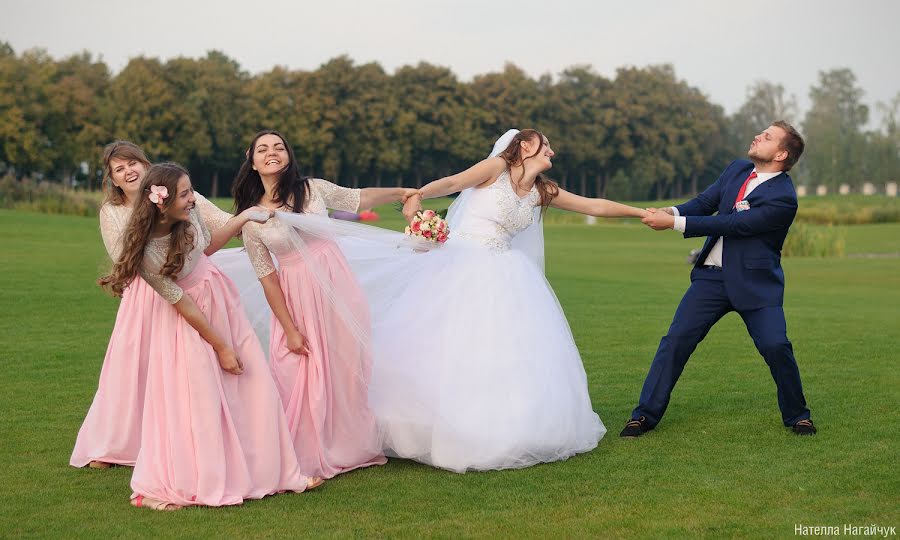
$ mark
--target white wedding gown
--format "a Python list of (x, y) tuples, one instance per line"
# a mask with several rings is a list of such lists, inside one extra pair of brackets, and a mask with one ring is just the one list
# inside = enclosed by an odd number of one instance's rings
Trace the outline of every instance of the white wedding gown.
[(406, 257), (404, 274), (415, 273), (403, 288), (383, 285), (388, 274), (383, 267), (375, 279), (362, 271), (359, 276), (371, 302), (374, 359), (369, 401), (384, 433), (386, 452), (457, 472), (524, 467), (559, 460), (594, 449), (607, 430), (591, 406), (585, 372), (564, 313), (538, 265), (522, 252), (511, 248), (512, 237), (532, 224), (540, 197), (536, 190), (519, 199), (505, 171), (491, 186), (473, 190), (446, 244), (435, 250)]
[[(591, 405), (585, 372), (564, 313), (542, 271), (543, 249), (539, 222), (533, 228), (539, 196), (536, 189), (521, 199), (514, 191), (506, 171), (489, 187), (468, 190), (452, 220), (449, 241), (439, 246), (384, 229), (307, 214), (279, 213), (277, 219), (295, 228), (297, 251), (315, 266), (314, 252), (306, 242), (334, 241), (341, 248), (369, 303), (371, 323), (353, 320), (351, 312), (343, 308), (342, 291), (331, 288), (328, 268), (309, 269), (338, 313), (344, 313), (362, 347), (371, 348), (372, 370), (369, 386), (369, 404), (378, 421), (386, 453), (457, 472), (525, 467), (563, 459), (594, 449), (607, 431)], [(256, 332), (267, 342), (270, 311), (247, 255), (238, 248), (218, 252), (212, 259), (236, 283)], [(523, 242), (531, 232), (538, 232), (539, 242)]]

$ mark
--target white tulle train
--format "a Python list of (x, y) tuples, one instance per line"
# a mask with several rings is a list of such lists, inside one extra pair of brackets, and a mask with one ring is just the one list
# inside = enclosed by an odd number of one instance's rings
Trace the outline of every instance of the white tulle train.
[[(369, 303), (371, 316), (372, 376), (369, 388), (369, 404), (377, 419), (386, 453), (457, 472), (525, 467), (564, 459), (595, 448), (607, 430), (591, 405), (584, 368), (563, 311), (538, 265), (523, 252), (513, 249), (497, 251), (461, 237), (439, 246), (417, 242), (399, 233), (307, 215), (278, 214), (306, 237), (325, 236), (339, 244)], [(246, 297), (262, 295), (248, 262), (228, 250), (215, 261), (241, 288), (252, 321), (267, 321), (266, 304)], [(255, 325), (265, 335), (265, 325)]]

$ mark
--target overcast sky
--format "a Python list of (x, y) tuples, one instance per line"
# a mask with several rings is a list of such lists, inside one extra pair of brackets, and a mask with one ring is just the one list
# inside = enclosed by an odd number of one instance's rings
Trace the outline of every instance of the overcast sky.
[(218, 0), (214, 1), (0, 0), (0, 39), (9, 42), (18, 53), (33, 47), (45, 48), (55, 59), (84, 50), (100, 55), (115, 73), (125, 66), (129, 58), (140, 55), (163, 58), (204, 56), (209, 49), (219, 49), (255, 74), (279, 65), (310, 71), (337, 55), (346, 54), (359, 63), (378, 62), (388, 71), (423, 60), (450, 68), (464, 81), (478, 74), (501, 70), (506, 61), (514, 63), (533, 76), (557, 73), (574, 64), (590, 64), (601, 74), (612, 77), (617, 67), (672, 63), (678, 76), (701, 90), (731, 114), (745, 101), (747, 87), (759, 78), (779, 83), (797, 97), (803, 112), (809, 105), (808, 93), (820, 70), (851, 67), (874, 114), (876, 101), (886, 102), (900, 91), (900, 1), (896, 0), (754, 0), (668, 0), (555, 0), (385, 0), (353, 1)]

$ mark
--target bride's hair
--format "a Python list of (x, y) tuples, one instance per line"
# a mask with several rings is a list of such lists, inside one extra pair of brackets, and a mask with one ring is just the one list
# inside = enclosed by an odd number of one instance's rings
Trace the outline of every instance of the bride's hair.
[[(162, 211), (149, 198), (151, 186), (161, 186), (166, 188), (169, 195), (162, 202), (163, 208), (168, 208), (177, 196), (177, 186), (180, 179), (189, 175), (186, 169), (175, 163), (159, 163), (151, 166), (144, 178), (128, 224), (122, 236), (122, 251), (109, 274), (100, 278), (97, 283), (116, 296), (120, 296), (137, 274), (144, 256), (144, 251), (152, 231), (162, 216)], [(177, 275), (183, 268), (187, 254), (193, 249), (194, 234), (190, 222), (178, 221), (172, 226), (166, 260), (161, 269), (162, 275), (171, 277)]]
[[(540, 131), (533, 129), (524, 129), (515, 134), (505, 150), (498, 155), (506, 162), (508, 169), (517, 165), (523, 165), (526, 160), (534, 158), (540, 153), (543, 146), (544, 136)], [(536, 177), (535, 184), (540, 195), (542, 208), (546, 209), (559, 192), (559, 188), (557, 183), (544, 177), (541, 173)], [(532, 154), (528, 156), (523, 156), (521, 142), (533, 140), (536, 136), (542, 142), (536, 151)]]
[(285, 146), (289, 159), (288, 165), (281, 171), (276, 188), (274, 202), (282, 204), (287, 208), (295, 213), (302, 213), (309, 192), (309, 178), (300, 174), (298, 165), (292, 148), (285, 137), (279, 132), (272, 130), (262, 130), (254, 136), (246, 152), (246, 157), (235, 178), (232, 191), (235, 201), (235, 214), (239, 214), (244, 210), (258, 204), (265, 192), (265, 188), (258, 172), (253, 169), (253, 158), (259, 137), (270, 134), (279, 137)]
[(123, 189), (113, 184), (112, 180), (111, 159), (131, 160), (135, 160), (144, 164), (147, 169), (152, 165), (140, 147), (128, 141), (118, 140), (107, 145), (104, 149), (102, 158), (104, 174), (102, 184), (104, 196), (103, 200), (103, 204), (121, 205), (125, 204), (126, 200)]

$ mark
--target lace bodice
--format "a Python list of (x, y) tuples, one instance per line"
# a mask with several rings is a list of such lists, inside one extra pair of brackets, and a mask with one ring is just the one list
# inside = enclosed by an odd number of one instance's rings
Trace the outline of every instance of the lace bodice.
[(524, 197), (519, 197), (512, 186), (509, 171), (503, 171), (494, 183), (487, 187), (476, 189), (471, 193), (455, 230), (450, 230), (450, 240), (459, 239), (474, 241), (497, 251), (505, 251), (509, 249), (512, 238), (533, 223), (536, 207), (540, 201), (540, 194), (535, 187)]
[(151, 238), (145, 248), (140, 273), (144, 280), (169, 302), (173, 304), (178, 302), (183, 295), (183, 289), (174, 281), (190, 274), (202, 256), (211, 239), (211, 232), (220, 228), (233, 216), (221, 210), (203, 196), (195, 193), (196, 205), (192, 211), (190, 220), (194, 237), (193, 248), (187, 255), (182, 269), (174, 279), (160, 274), (161, 269), (167, 258), (170, 240), (170, 235), (156, 238)]
[[(243, 241), (257, 276), (261, 278), (274, 272), (275, 268), (271, 253), (280, 258), (288, 255), (296, 250), (291, 238), (289, 226), (276, 218), (263, 223), (249, 222), (243, 226)], [(309, 196), (303, 212), (310, 214), (327, 215), (327, 208), (352, 212), (356, 212), (359, 206), (361, 190), (342, 187), (322, 179), (311, 179)]]
[[(116, 261), (121, 252), (121, 239), (126, 228), (132, 212), (132, 207), (127, 205), (115, 205), (106, 203), (101, 206), (99, 212), (100, 230), (102, 239), (110, 259)], [(217, 207), (203, 196), (195, 192), (196, 207), (209, 228), (214, 231), (226, 223), (233, 216)]]

